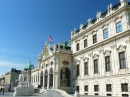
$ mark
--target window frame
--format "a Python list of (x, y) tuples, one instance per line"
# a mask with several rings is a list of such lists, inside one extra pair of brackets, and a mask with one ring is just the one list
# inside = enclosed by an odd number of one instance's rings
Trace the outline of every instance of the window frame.
[(84, 71), (85, 75), (88, 75), (88, 62), (84, 62)]
[(98, 92), (99, 90), (99, 85), (94, 85), (94, 92)]
[(80, 47), (79, 48), (79, 43), (77, 43), (76, 46), (76, 51), (79, 51)]
[(87, 92), (88, 92), (88, 85), (85, 85), (84, 87), (84, 91)]
[[(94, 62), (94, 74), (98, 73), (98, 59), (95, 59)], [(97, 71), (96, 69), (97, 67)]]
[(106, 84), (106, 92), (111, 92), (112, 90), (112, 85), (110, 84)]
[(125, 51), (121, 52), (119, 52), (119, 63), (120, 69), (126, 69), (126, 60)]
[(77, 74), (75, 75), (79, 76), (80, 74), (80, 65), (78, 63), (76, 66), (77, 72), (76, 70)]
[(110, 60), (110, 56), (105, 56), (105, 70), (106, 72), (111, 71)]
[[(103, 30), (103, 38), (105, 39), (109, 37), (108, 33), (109, 35), (108, 30), (108, 28), (107, 28)], [(105, 36), (104, 37), (104, 35), (105, 35)]]
[(84, 39), (84, 48), (86, 48), (88, 44), (87, 43), (87, 39)]
[(116, 33), (118, 33), (122, 32), (123, 28), (122, 25), (122, 21), (120, 21), (116, 23)]
[(128, 92), (128, 83), (121, 83), (121, 91), (124, 92)]
[(97, 34), (94, 34), (93, 37), (93, 44), (97, 43)]

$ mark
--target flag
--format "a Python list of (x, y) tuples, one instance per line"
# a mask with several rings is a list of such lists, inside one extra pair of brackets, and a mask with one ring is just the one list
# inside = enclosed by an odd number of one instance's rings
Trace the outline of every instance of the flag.
[(52, 43), (52, 39), (53, 40), (51, 36), (49, 38), (50, 43), (51, 41)]

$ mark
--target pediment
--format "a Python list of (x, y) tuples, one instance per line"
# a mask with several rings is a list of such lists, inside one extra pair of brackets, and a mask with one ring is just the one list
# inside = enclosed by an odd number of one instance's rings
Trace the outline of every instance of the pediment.
[(83, 59), (84, 62), (88, 62), (89, 60), (90, 59), (86, 57)]
[(106, 50), (104, 53), (105, 56), (110, 56), (111, 52), (112, 51)]
[(99, 85), (99, 83), (100, 82), (96, 81), (92, 84), (97, 85)]
[(94, 60), (99, 58), (99, 55), (95, 54), (94, 54), (93, 58)]
[(80, 60), (79, 59), (75, 59), (75, 62), (76, 64), (80, 64)]
[(42, 53), (43, 58), (47, 58), (48, 57), (52, 54), (50, 50), (50, 45), (49, 45), (46, 43)]
[(112, 84), (112, 81), (110, 80), (105, 81), (106, 84)]
[(121, 45), (117, 48), (118, 52), (122, 52), (126, 50), (126, 46)]

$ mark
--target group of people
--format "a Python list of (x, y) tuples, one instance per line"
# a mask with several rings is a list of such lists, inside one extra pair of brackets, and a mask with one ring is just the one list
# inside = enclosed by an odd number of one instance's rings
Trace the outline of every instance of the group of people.
[(4, 95), (4, 87), (1, 87), (0, 91), (0, 95)]

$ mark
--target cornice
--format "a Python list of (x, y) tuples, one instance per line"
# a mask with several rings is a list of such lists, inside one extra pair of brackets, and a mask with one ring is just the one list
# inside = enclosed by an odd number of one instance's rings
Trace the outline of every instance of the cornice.
[(128, 5), (126, 6), (125, 6), (116, 10), (116, 11), (111, 14), (100, 21), (96, 23), (90, 27), (86, 29), (82, 32), (77, 34), (78, 35), (73, 36), (70, 41), (72, 41), (78, 38), (83, 35), (87, 32), (91, 31), (97, 27), (100, 26), (101, 28), (102, 23), (104, 26), (104, 23), (109, 22), (113, 20), (116, 20), (114, 19), (110, 19), (113, 17), (117, 16), (118, 13), (119, 15), (122, 11), (130, 9), (130, 6)]
[(121, 38), (124, 37), (128, 36), (129, 34), (130, 36), (130, 30), (128, 30), (123, 32), (122, 32), (114, 36), (102, 41), (95, 44), (91, 46), (81, 50), (73, 54), (74, 57), (84, 53), (87, 52), (91, 51), (96, 48), (103, 46), (110, 43), (114, 41), (116, 41)]

